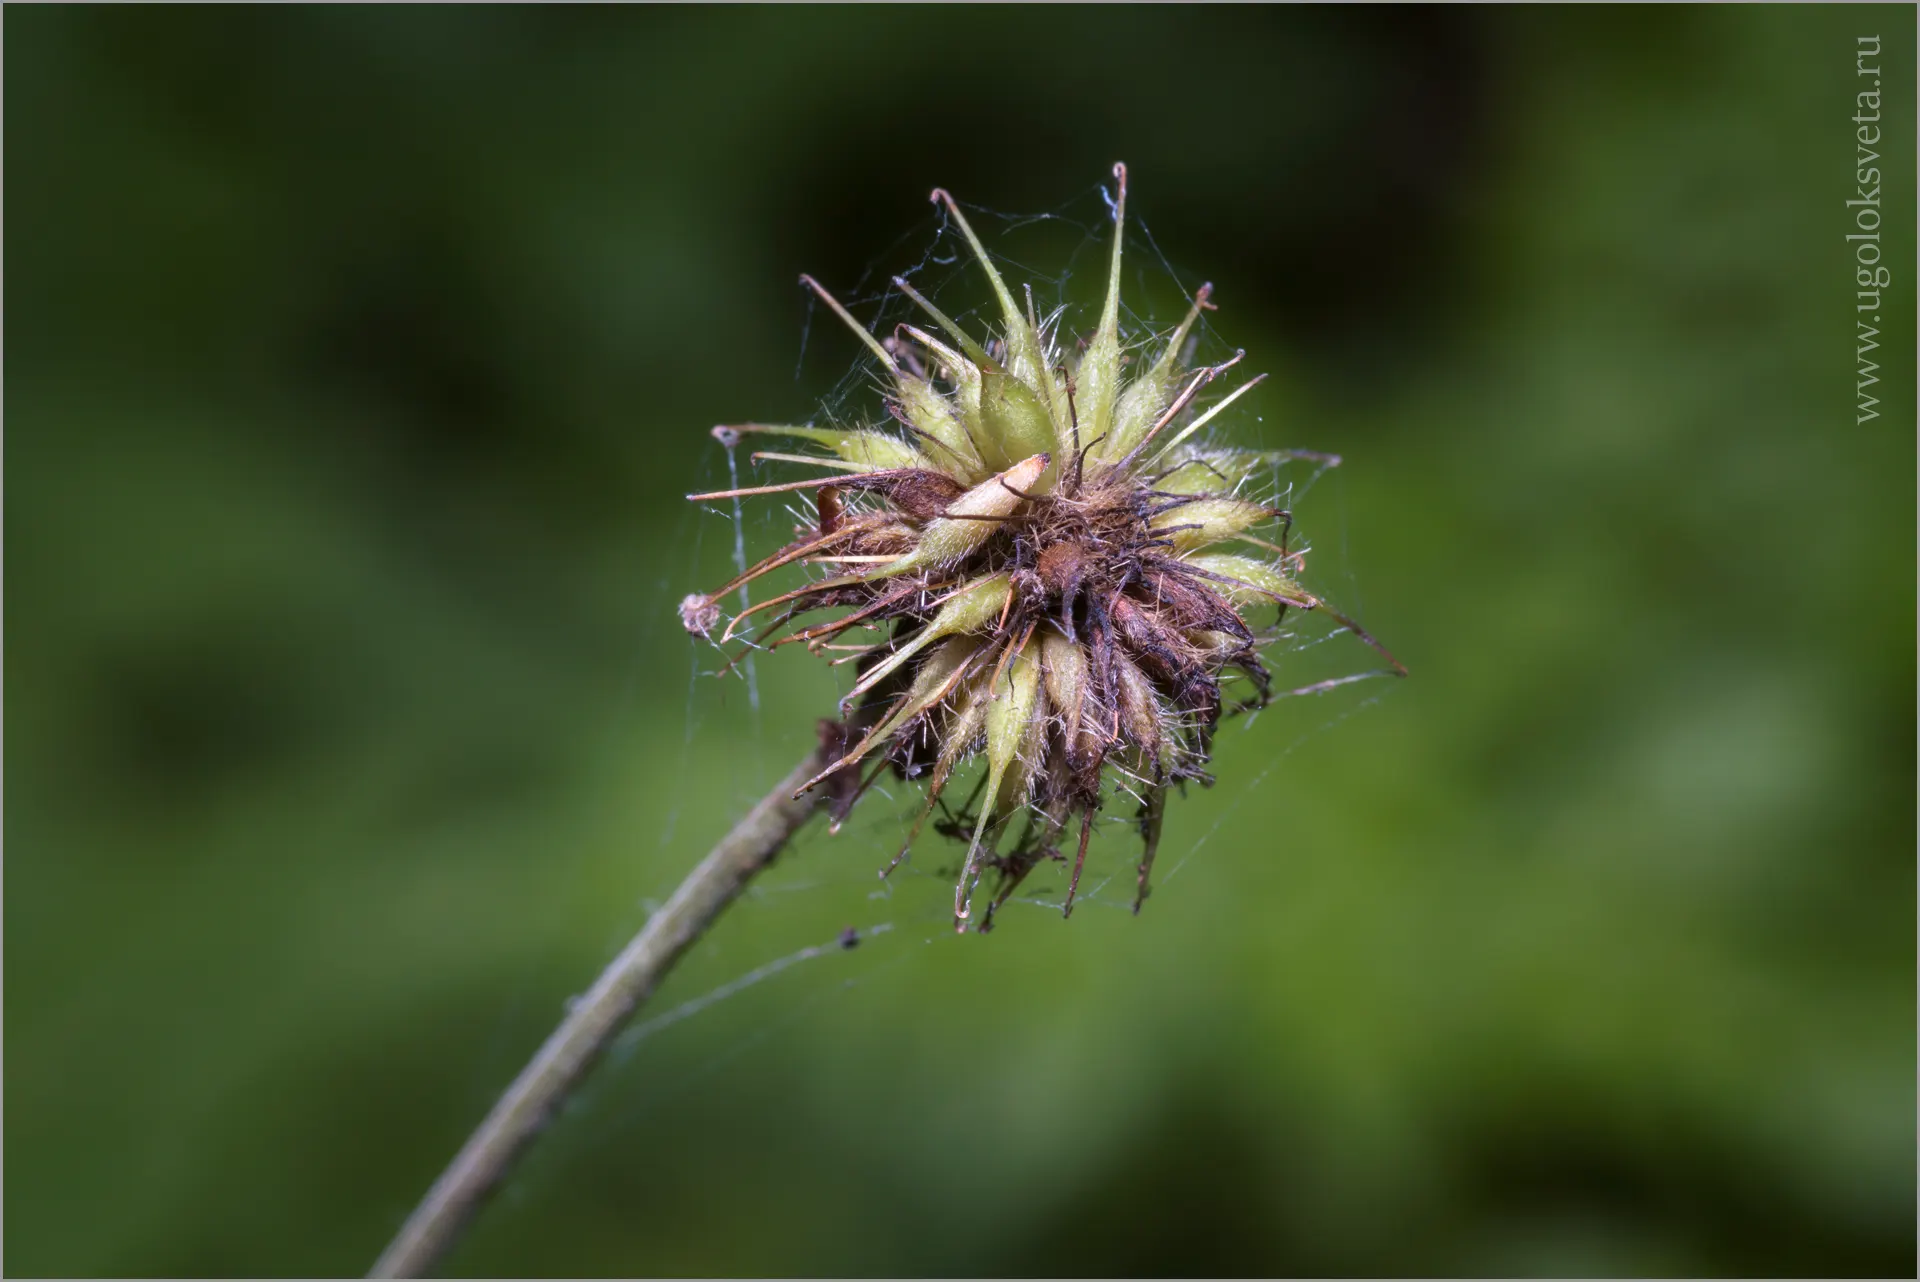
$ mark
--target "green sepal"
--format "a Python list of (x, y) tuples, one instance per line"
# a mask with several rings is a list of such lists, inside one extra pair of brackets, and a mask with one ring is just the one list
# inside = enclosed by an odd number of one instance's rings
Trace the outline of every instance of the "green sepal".
[(1054, 450), (1058, 446), (1052, 416), (1038, 394), (1026, 384), (1006, 373), (981, 371), (981, 416), (986, 436), (1004, 455), (1007, 462)]

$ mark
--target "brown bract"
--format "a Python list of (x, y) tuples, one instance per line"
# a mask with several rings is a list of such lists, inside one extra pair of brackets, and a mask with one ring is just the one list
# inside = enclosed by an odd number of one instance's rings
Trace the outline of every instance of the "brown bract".
[[(886, 873), (904, 859), (961, 766), (982, 756), (986, 767), (972, 797), (942, 829), (968, 842), (953, 909), (961, 930), (973, 919), (973, 893), (984, 869), (1000, 878), (980, 929), (1041, 861), (1067, 859), (1062, 841), (1078, 819), (1065, 911), (1071, 913), (1095, 816), (1116, 792), (1133, 798), (1143, 840), (1134, 910), (1146, 896), (1168, 788), (1207, 776), (1212, 735), (1223, 713), (1262, 706), (1274, 696), (1259, 650), (1289, 608), (1327, 611), (1404, 673), (1390, 653), (1298, 583), (1304, 553), (1289, 550), (1290, 514), (1246, 492), (1271, 465), (1295, 453), (1214, 448), (1196, 435), (1259, 380), (1250, 380), (1202, 410), (1200, 393), (1241, 359), (1185, 369), (1181, 349), (1212, 291), (1203, 286), (1181, 326), (1137, 353), (1124, 351), (1117, 321), (1127, 175), (1120, 165), (1106, 308), (1085, 343), (1067, 341), (1017, 304), (951, 197), (934, 192), (973, 249), (1001, 305), (1001, 330), (978, 343), (903, 281), (895, 281), (952, 341), (903, 325), (904, 342), (879, 342), (810, 278), (802, 278), (867, 344), (893, 381), (882, 426), (852, 429), (750, 425), (714, 429), (728, 446), (747, 434), (783, 435), (826, 452), (754, 456), (832, 469), (829, 476), (689, 497), (701, 501), (812, 490), (814, 517), (787, 546), (714, 591), (685, 599), (680, 616), (691, 633), (768, 649), (797, 642), (856, 675), (842, 708), (845, 751), (805, 787), (828, 785), (835, 828), (883, 772), (926, 781), (927, 802)], [(776, 569), (803, 564), (808, 582), (739, 611), (717, 634), (728, 594)], [(840, 612), (802, 627), (804, 616)]]

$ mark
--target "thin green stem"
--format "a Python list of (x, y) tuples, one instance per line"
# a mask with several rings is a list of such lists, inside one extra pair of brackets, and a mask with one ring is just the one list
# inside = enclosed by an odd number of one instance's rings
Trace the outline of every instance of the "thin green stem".
[(475, 1211), (593, 1065), (639, 1005), (649, 997), (687, 948), (698, 939), (817, 809), (820, 793), (793, 794), (834, 760), (825, 745), (808, 756), (721, 840), (578, 1001), (464, 1145), (372, 1268), (370, 1278), (420, 1277), (432, 1270), (456, 1242)]

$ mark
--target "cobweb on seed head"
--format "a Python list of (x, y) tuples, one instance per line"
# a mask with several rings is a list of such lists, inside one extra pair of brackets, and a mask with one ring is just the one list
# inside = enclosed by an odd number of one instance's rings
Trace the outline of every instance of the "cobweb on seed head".
[[(837, 834), (814, 822), (694, 949), (613, 1048), (603, 1069), (569, 1107), (595, 1114), (592, 1131), (566, 1143), (598, 1150), (830, 1007), (867, 987), (928, 966), (960, 964), (952, 924), (952, 887), (965, 847), (928, 830), (889, 878), (880, 878), (924, 798), (920, 784), (888, 775), (863, 799)], [(753, 667), (719, 678), (725, 657), (705, 641), (689, 637), (681, 675), (639, 674), (640, 683), (677, 684), (683, 724), (623, 729), (680, 741), (679, 763), (660, 781), (658, 842), (682, 856), (657, 866), (684, 869), (811, 746), (815, 718), (830, 716), (854, 677), (795, 646), (754, 656)], [(1384, 684), (1352, 684), (1378, 667), (1377, 657), (1326, 615), (1294, 610), (1265, 653), (1278, 692), (1318, 685), (1316, 692), (1223, 720), (1214, 745), (1214, 799), (1172, 796), (1146, 914), (1154, 913), (1209, 861), (1211, 837), (1299, 746), (1379, 701)], [(1068, 308), (1063, 334), (1087, 333), (1095, 322), (1111, 225), (1111, 191), (1094, 187), (1056, 211), (1019, 218), (965, 206), (1015, 292), (1029, 284), (1040, 316)], [(822, 281), (882, 339), (917, 313), (889, 280), (902, 275), (974, 333), (988, 329), (998, 312), (957, 230), (936, 214), (853, 281)], [(785, 543), (812, 515), (803, 503), (762, 499), (689, 508), (665, 564), (682, 577), (648, 582), (649, 628), (673, 617), (680, 596), (716, 582)], [(1067, 869), (1043, 864), (1005, 907), (983, 947), (1003, 933), (1084, 928), (1082, 918), (1130, 913), (1141, 840), (1130, 804), (1118, 796), (1099, 819), (1071, 922), (1060, 921)], [(829, 312), (808, 300), (796, 385), (841, 370), (822, 398), (810, 401), (797, 385), (792, 403), (737, 406), (734, 420), (868, 426), (887, 423), (875, 364)], [(1345, 518), (1337, 471), (1325, 461), (1298, 459), (1270, 464), (1260, 494), (1295, 513), (1294, 546), (1309, 548), (1306, 580), (1357, 611), (1357, 586), (1342, 564)], [(1199, 280), (1169, 264), (1136, 212), (1129, 219), (1121, 327), (1136, 343), (1166, 333), (1185, 311)], [(1207, 433), (1219, 444), (1275, 450), (1317, 448), (1309, 424), (1263, 422), (1259, 392)], [(750, 444), (708, 446), (701, 473), (684, 478), (686, 492), (770, 483), (801, 475), (792, 464), (752, 462)], [(694, 760), (717, 739), (740, 751), (728, 770), (732, 813), (697, 823), (682, 811)], [(1220, 331), (1242, 338), (1252, 372), (1279, 360), (1238, 324), (1231, 279), (1214, 296), (1220, 309), (1196, 326), (1194, 360), (1215, 362), (1235, 350)], [(636, 890), (628, 934), (674, 890), (672, 879)], [(957, 806), (975, 782), (963, 772), (947, 790)], [(1257, 628), (1274, 623), (1270, 607), (1251, 620)], [(605, 941), (608, 958), (625, 942), (625, 933)], [(768, 592), (798, 585), (793, 569)]]

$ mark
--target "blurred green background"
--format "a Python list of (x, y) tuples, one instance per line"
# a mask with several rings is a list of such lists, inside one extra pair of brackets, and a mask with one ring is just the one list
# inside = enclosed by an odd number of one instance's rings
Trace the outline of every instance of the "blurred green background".
[[(937, 243), (931, 185), (1001, 214), (1059, 211), (1074, 258), (1019, 257), (1049, 280), (1093, 262), (1106, 167), (1128, 161), (1146, 286), (1218, 284), (1214, 334), (1278, 376), (1250, 399), (1244, 439), (1345, 455), (1299, 510), (1314, 580), (1393, 646), (1414, 677), (1286, 703), (1220, 740), (1218, 786), (1173, 805), (1158, 892), (1137, 920), (1114, 888), (1072, 919), (1021, 906), (984, 940), (946, 933), (939, 848), (875, 899), (907, 795), (805, 840), (692, 956), (647, 1013), (683, 1016), (628, 1040), (485, 1212), (447, 1268), (465, 1274), (1893, 1274), (1915, 1268), (1914, 15), (1912, 8), (314, 9), (20, 8), (6, 19), (6, 1258), (16, 1274), (358, 1274), (563, 1008), (714, 839), (800, 754), (836, 687), (792, 650), (760, 665), (758, 710), (679, 631), (673, 604), (725, 575), (734, 528), (680, 498), (727, 475), (711, 423), (805, 417), (860, 355), (794, 284), (803, 269), (873, 309), (886, 276)], [(1849, 228), (1857, 35), (1884, 45), (1889, 292), (1881, 419), (1856, 425)], [(857, 950), (802, 953), (850, 924), (872, 932)], [(781, 535), (772, 507), (747, 522), (754, 548)]]

